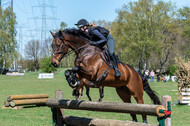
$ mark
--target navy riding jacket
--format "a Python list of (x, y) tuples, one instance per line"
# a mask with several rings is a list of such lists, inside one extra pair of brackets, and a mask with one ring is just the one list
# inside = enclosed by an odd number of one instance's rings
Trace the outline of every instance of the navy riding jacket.
[(92, 42), (93, 40), (95, 44), (101, 47), (103, 47), (107, 42), (107, 38), (104, 37), (103, 34), (100, 33), (99, 30), (95, 29), (93, 30), (89, 28), (89, 33), (92, 37)]

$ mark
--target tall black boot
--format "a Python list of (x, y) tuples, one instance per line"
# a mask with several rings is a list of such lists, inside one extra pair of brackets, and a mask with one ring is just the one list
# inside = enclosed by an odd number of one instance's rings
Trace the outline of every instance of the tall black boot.
[(114, 52), (111, 56), (111, 58), (113, 62), (115, 74), (116, 77), (120, 77), (122, 75), (119, 69), (118, 68), (117, 60), (115, 55)]

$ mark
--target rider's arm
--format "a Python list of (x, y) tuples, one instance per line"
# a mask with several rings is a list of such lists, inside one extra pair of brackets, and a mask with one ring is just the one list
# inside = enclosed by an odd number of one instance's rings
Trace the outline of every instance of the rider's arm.
[(99, 31), (95, 29), (94, 31), (93, 29), (93, 34), (101, 40), (98, 41), (96, 41), (92, 44), (96, 45), (103, 44), (104, 42), (104, 45), (107, 41), (107, 40)]

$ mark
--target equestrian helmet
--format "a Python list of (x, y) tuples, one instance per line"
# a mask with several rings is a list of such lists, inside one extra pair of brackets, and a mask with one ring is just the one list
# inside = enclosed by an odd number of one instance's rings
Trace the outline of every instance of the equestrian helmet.
[(82, 19), (78, 21), (77, 24), (74, 24), (79, 27), (84, 26), (89, 26), (89, 22), (85, 19)]

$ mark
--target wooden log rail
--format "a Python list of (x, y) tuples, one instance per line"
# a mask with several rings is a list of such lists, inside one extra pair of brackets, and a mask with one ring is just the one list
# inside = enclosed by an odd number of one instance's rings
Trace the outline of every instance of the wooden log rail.
[[(57, 90), (55, 94), (55, 99), (48, 99), (46, 103), (47, 107), (51, 107), (52, 112), (53, 126), (63, 126), (64, 124), (68, 125), (77, 126), (113, 126), (140, 126), (138, 125), (146, 126), (150, 126), (150, 124), (138, 123), (130, 121), (111, 120), (103, 119), (94, 119), (82, 117), (68, 116), (64, 115), (64, 113), (63, 109), (88, 110), (91, 111), (112, 112), (126, 113), (135, 114), (144, 114), (148, 115), (157, 116), (157, 118), (159, 122), (159, 126), (171, 126), (171, 97), (169, 96), (163, 96), (162, 101), (164, 106), (160, 105), (153, 105), (141, 104), (121, 103), (100, 102), (79, 101), (75, 100), (65, 100), (63, 99), (63, 95), (61, 90)], [(165, 113), (169, 112), (170, 114), (168, 115)]]
[(141, 104), (122, 103), (118, 103), (104, 102), (98, 102), (82, 101), (72, 100), (68, 100), (60, 99), (62, 100), (56, 99), (48, 99), (46, 103), (47, 106), (49, 107), (58, 108), (69, 109), (86, 110), (93, 111), (110, 112), (124, 113), (137, 114), (142, 114), (154, 116), (160, 116), (160, 117), (165, 115), (164, 113), (160, 113), (159, 110), (165, 110), (165, 107), (161, 105), (157, 105)]
[(19, 106), (24, 105), (45, 105), (46, 104), (47, 98), (42, 98), (44, 99), (31, 99), (17, 100), (10, 101), (9, 104), (11, 107)]
[(28, 95), (11, 95), (7, 97), (7, 101), (15, 100), (28, 99), (38, 99), (45, 98), (49, 98), (48, 94), (32, 94)]
[(4, 103), (5, 107), (12, 107), (24, 105), (45, 105), (48, 98), (49, 98), (48, 94), (30, 94), (26, 95), (10, 95), (8, 96), (6, 101)]
[(64, 116), (64, 121), (67, 125), (74, 126), (156, 126), (156, 125), (141, 123), (129, 121), (124, 121), (109, 119), (96, 119), (81, 117), (68, 116)]

